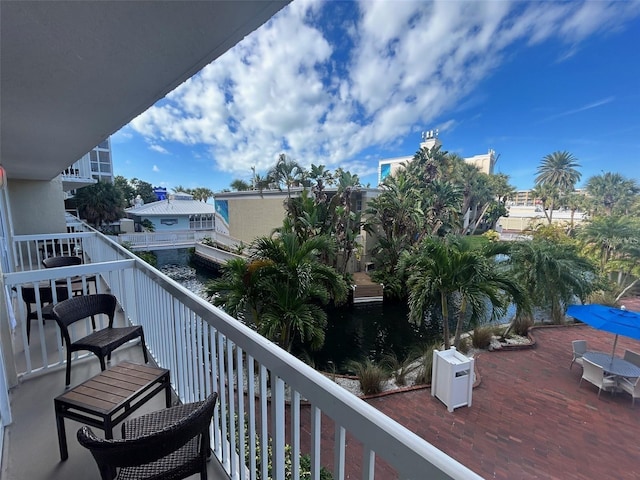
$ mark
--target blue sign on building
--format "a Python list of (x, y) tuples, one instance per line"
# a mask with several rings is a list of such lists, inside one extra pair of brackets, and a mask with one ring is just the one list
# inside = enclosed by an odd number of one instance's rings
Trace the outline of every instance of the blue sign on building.
[(155, 194), (158, 201), (162, 200), (166, 200), (167, 196), (167, 191), (165, 187), (154, 187), (153, 190), (154, 194)]

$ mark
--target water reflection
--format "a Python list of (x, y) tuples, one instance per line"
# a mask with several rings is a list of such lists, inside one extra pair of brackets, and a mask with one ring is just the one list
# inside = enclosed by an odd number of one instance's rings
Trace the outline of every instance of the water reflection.
[(408, 321), (408, 309), (405, 303), (380, 302), (378, 303), (351, 305), (328, 309), (328, 326), (323, 350), (314, 353), (312, 357), (317, 368), (329, 368), (333, 366), (339, 371), (343, 371), (347, 363), (352, 360), (361, 360), (367, 357), (379, 361), (384, 355), (394, 353), (400, 360), (409, 354), (413, 349), (432, 342), (441, 335), (439, 327), (424, 323), (419, 327)]

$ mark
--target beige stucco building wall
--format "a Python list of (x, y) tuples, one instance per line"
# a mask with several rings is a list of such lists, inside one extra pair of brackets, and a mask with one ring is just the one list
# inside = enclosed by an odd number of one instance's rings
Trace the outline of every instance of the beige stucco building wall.
[(10, 180), (8, 184), (10, 203), (10, 214), (14, 235), (20, 235), (58, 233), (67, 233), (64, 212), (64, 200), (60, 176), (50, 181)]
[(285, 216), (284, 202), (287, 198), (286, 193), (283, 195), (265, 195), (261, 196), (257, 194), (253, 195), (247, 195), (240, 198), (227, 198), (229, 211), (229, 235), (246, 243), (250, 243), (258, 237), (269, 235), (273, 229), (282, 226), (282, 222)]

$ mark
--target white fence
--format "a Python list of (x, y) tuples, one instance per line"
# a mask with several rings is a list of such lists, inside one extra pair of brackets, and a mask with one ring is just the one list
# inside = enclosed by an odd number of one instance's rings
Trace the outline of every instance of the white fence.
[[(456, 479), (475, 479), (480, 477), (411, 432), (241, 323), (205, 301), (101, 235), (94, 233), (79, 237), (85, 257), (94, 263), (73, 267), (9, 273), (4, 278), (6, 292), (15, 292), (10, 318), (15, 318), (22, 331), (22, 344), (15, 346), (14, 355), (24, 359), (15, 363), (23, 365), (20, 375), (25, 376), (63, 364), (64, 358), (59, 335), (47, 335), (47, 325), (39, 321), (28, 342), (18, 293), (25, 285), (43, 282), (53, 286), (56, 279), (63, 278), (69, 287), (73, 276), (80, 275), (84, 280), (93, 275), (98, 276), (98, 288), (116, 295), (130, 323), (143, 325), (149, 352), (160, 366), (170, 369), (173, 387), (181, 400), (187, 402), (202, 398), (212, 391), (218, 391), (219, 399), (213, 423), (212, 446), (217, 457), (233, 479), (255, 479), (258, 471), (264, 478), (285, 479), (286, 452), (290, 444), (292, 479), (300, 478), (300, 454), (310, 454), (312, 479), (319, 480), (321, 465), (330, 466), (336, 480), (348, 478)], [(271, 459), (258, 453), (272, 449)], [(38, 240), (21, 238), (18, 243)], [(333, 434), (327, 437), (327, 423)], [(89, 321), (79, 328), (89, 329)]]

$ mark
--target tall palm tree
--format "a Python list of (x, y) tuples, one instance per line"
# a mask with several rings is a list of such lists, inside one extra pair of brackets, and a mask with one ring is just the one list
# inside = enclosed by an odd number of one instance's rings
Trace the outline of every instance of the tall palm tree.
[(535, 179), (536, 185), (548, 185), (557, 188), (561, 194), (565, 194), (574, 190), (576, 183), (581, 179), (581, 174), (577, 169), (580, 165), (575, 157), (567, 151), (558, 151), (544, 156), (537, 170), (538, 175)]
[(291, 187), (299, 182), (303, 173), (303, 169), (297, 162), (288, 159), (284, 153), (280, 155), (276, 164), (270, 172), (270, 176), (275, 182), (279, 186), (284, 183), (286, 187), (289, 199), (291, 196)]

